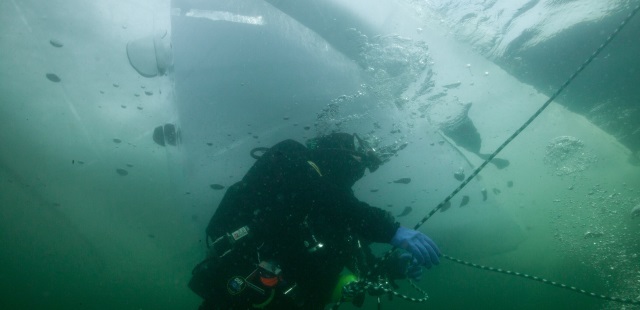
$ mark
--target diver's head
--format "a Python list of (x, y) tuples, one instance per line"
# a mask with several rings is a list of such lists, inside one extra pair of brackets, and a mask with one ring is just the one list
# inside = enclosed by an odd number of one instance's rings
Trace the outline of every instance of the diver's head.
[(382, 163), (382, 161), (377, 151), (366, 141), (362, 139), (355, 133), (353, 135), (356, 153), (360, 154), (363, 164), (368, 168), (370, 173), (374, 172), (379, 168)]
[(322, 161), (322, 164), (330, 170), (330, 174), (340, 179), (344, 179), (352, 185), (364, 175), (365, 169), (369, 169), (370, 172), (376, 171), (382, 162), (376, 154), (375, 150), (367, 143), (356, 134), (338, 133), (331, 134), (311, 139), (306, 142), (307, 147), (312, 151), (316, 160)]

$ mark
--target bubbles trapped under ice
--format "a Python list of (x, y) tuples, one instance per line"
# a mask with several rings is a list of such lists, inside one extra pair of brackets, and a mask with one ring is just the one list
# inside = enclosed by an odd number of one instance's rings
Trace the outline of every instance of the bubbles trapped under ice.
[(585, 150), (584, 142), (572, 136), (559, 136), (550, 141), (546, 148), (546, 153), (544, 159), (544, 163), (553, 169), (555, 175), (567, 175), (586, 170), (596, 161), (596, 157)]
[[(383, 121), (371, 119), (372, 115), (383, 113), (389, 115), (388, 110), (403, 109), (413, 103), (419, 97), (427, 92), (433, 85), (429, 68), (429, 51), (426, 42), (403, 37), (395, 35), (368, 37), (356, 29), (347, 29), (346, 35), (358, 46), (357, 62), (363, 70), (364, 76), (364, 82), (355, 93), (342, 95), (332, 100), (323, 111), (319, 113), (314, 125), (318, 135), (327, 134), (331, 132), (352, 130), (369, 121), (375, 129), (364, 138), (377, 147), (385, 140), (393, 145), (387, 147), (389, 154), (394, 153), (403, 148), (406, 144), (401, 137), (390, 137), (402, 132), (413, 125), (410, 121), (403, 120), (386, 119), (388, 123), (380, 125)], [(389, 126), (393, 126), (393, 130), (387, 131)]]
[[(385, 36), (377, 36), (370, 39), (365, 36), (358, 33), (358, 38), (362, 41), (359, 64), (369, 72), (371, 79), (370, 83), (378, 90), (378, 95), (384, 98), (397, 98), (406, 90), (407, 86), (415, 82), (428, 67), (429, 53), (427, 44), (422, 41), (417, 41), (399, 36), (395, 35)], [(427, 79), (418, 83), (424, 83), (429, 84), (429, 80)], [(357, 33), (357, 30), (351, 30)], [(425, 89), (428, 87), (420, 87)]]

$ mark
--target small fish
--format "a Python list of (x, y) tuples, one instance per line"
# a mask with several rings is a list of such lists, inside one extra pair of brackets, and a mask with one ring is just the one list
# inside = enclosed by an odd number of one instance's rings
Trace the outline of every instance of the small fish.
[(454, 173), (454, 178), (459, 181), (463, 181), (465, 178), (464, 170), (461, 167), (459, 170)]
[(461, 207), (465, 206), (469, 203), (470, 199), (471, 198), (467, 195), (466, 195), (462, 197), (462, 200), (459, 207)]
[(116, 170), (117, 174), (121, 176), (125, 176), (128, 175), (128, 171), (124, 169), (119, 168), (117, 169)]
[(374, 193), (380, 191), (377, 189), (372, 189), (369, 191)]
[(120, 139), (115, 138), (113, 139), (112, 139), (114, 143), (118, 144), (122, 142), (122, 140)]
[(449, 209), (451, 205), (451, 203), (452, 202), (448, 201), (440, 208), (440, 212), (443, 212)]
[(411, 178), (402, 178), (398, 179), (392, 182), (394, 183), (403, 184), (407, 184), (411, 182)]
[(47, 73), (46, 76), (46, 78), (52, 82), (53, 82), (57, 83), (61, 81), (60, 77), (59, 77), (55, 74), (51, 73)]
[(483, 201), (486, 201), (488, 197), (486, 188), (483, 188), (481, 191), (483, 197)]
[(52, 39), (49, 41), (51, 45), (58, 48), (63, 47), (63, 43), (62, 43), (59, 41), (55, 39)]
[(513, 181), (508, 181), (507, 183), (507, 187), (509, 187), (509, 188), (513, 187), (513, 183), (514, 185)]
[(218, 184), (210, 184), (210, 187), (215, 190), (221, 190), (225, 188), (225, 186)]
[(397, 217), (400, 217), (408, 215), (412, 211), (412, 207), (407, 206), (402, 212), (401, 214), (397, 215)]
[(457, 82), (449, 84), (443, 85), (444, 88), (449, 89), (458, 88), (462, 83), (459, 81), (457, 81)]
[(501, 193), (501, 191), (497, 188), (493, 188), (493, 190), (492, 190), (495, 195), (497, 195)]

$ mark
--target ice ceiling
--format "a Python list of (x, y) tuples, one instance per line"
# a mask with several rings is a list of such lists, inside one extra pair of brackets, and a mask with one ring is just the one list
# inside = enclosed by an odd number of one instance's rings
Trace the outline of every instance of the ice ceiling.
[[(91, 305), (91, 309), (195, 308), (199, 301), (185, 288), (190, 269), (204, 254), (202, 242), (203, 229), (227, 186), (240, 179), (252, 163), (249, 150), (290, 138), (301, 140), (332, 131), (358, 132), (391, 158), (378, 172), (366, 176), (355, 188), (358, 197), (395, 214), (403, 225), (413, 226), (528, 117), (601, 42), (629, 10), (632, 1), (267, 1), (22, 1), (12, 0), (0, 2), (0, 142), (0, 241), (5, 250), (0, 262), (0, 289), (12, 297), (0, 303), (5, 308), (76, 308)], [(638, 257), (637, 226), (629, 214), (638, 203), (638, 144), (637, 37), (640, 21), (636, 18), (565, 96), (499, 156), (509, 163), (491, 165), (424, 228), (449, 254), (561, 276), (569, 265), (578, 269), (567, 278), (607, 281), (594, 287), (630, 295), (636, 293), (633, 259)], [(461, 284), (469, 275), (444, 267), (430, 275), (439, 286), (427, 290), (445, 297), (463, 290), (473, 298), (453, 301), (448, 307), (489, 306), (503, 294), (530, 294), (536, 287), (494, 283), (483, 285), (484, 277), (474, 278), (476, 292)], [(560, 295), (577, 307), (597, 309), (592, 303)], [(552, 253), (546, 261), (535, 260), (541, 247)], [(538, 303), (555, 303), (553, 297)], [(606, 262), (612, 269), (598, 268)]]

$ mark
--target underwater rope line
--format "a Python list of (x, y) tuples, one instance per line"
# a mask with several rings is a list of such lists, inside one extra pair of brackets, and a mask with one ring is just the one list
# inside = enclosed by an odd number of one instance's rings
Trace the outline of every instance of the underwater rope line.
[(525, 279), (537, 281), (542, 283), (566, 289), (589, 296), (606, 300), (623, 303), (636, 305), (640, 305), (640, 300), (634, 300), (632, 299), (615, 297), (598, 294), (581, 289), (574, 286), (569, 286), (565, 284), (548, 280), (547, 279), (535, 276), (494, 267), (486, 266), (481, 265), (465, 261), (443, 254), (444, 257), (454, 262), (471, 267), (494, 272), (525, 278)]
[[(617, 35), (640, 10), (640, 2), (605, 40), (569, 77), (549, 98), (533, 115), (510, 136), (477, 168), (450, 194), (415, 225), (413, 229), (417, 230), (429, 219), (446, 204), (480, 173), (497, 155), (532, 123), (575, 79), (610, 43)], [(526, 274), (488, 266), (468, 262), (442, 253), (442, 257), (459, 264), (480, 269), (519, 277), (566, 289), (589, 296), (606, 300), (627, 304), (640, 305), (640, 300), (635, 300), (631, 299), (608, 296), (591, 292), (575, 287), (549, 280), (539, 277)], [(409, 301), (418, 302), (427, 301), (428, 295), (411, 281), (410, 282), (414, 288), (423, 294), (424, 298), (414, 298), (398, 293), (391, 289), (387, 288), (388, 284), (376, 283), (365, 280), (358, 280), (345, 285), (344, 290), (350, 293), (364, 292), (373, 290), (377, 295), (381, 291), (387, 294), (397, 296)], [(373, 266), (372, 270), (378, 269), (382, 263), (388, 260), (395, 249), (395, 247), (390, 250)], [(344, 295), (331, 309), (337, 309), (345, 299)], [(372, 271), (368, 271), (366, 278), (370, 278)]]

